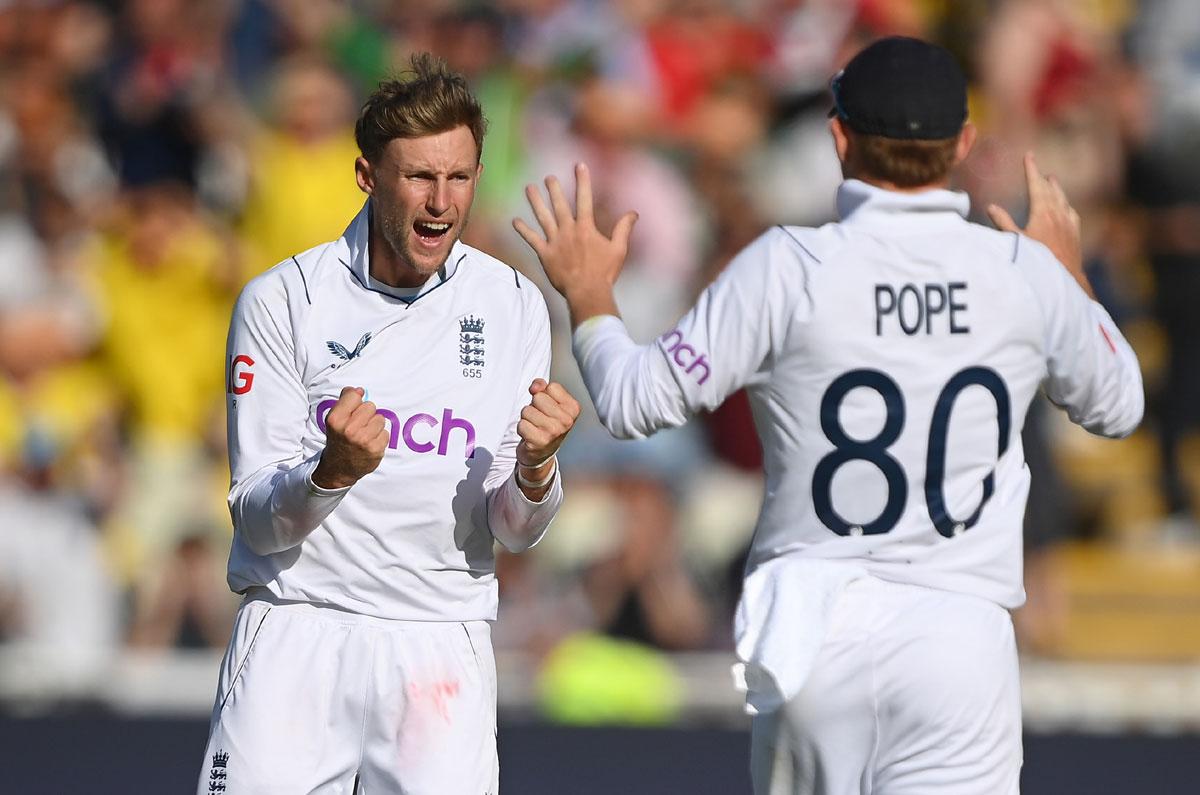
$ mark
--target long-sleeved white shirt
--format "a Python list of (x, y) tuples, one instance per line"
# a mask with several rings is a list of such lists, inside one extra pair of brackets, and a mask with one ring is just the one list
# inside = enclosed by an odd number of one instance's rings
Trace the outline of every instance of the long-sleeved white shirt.
[(765, 493), (749, 560), (749, 571), (781, 555), (853, 560), (880, 578), (973, 594), (1012, 608), (1022, 603), (1022, 523), (1029, 482), (1020, 435), (1028, 405), (1039, 387), (1075, 421), (1094, 433), (1122, 437), (1137, 427), (1143, 412), (1142, 380), (1135, 356), (1105, 310), (1089, 298), (1044, 246), (1030, 239), (967, 222), (968, 196), (939, 189), (913, 194), (884, 191), (851, 179), (837, 193), (841, 221), (818, 228), (776, 227), (743, 250), (674, 328), (649, 346), (636, 346), (615, 317), (592, 318), (575, 330), (575, 352), (599, 415), (613, 435), (637, 438), (686, 421), (693, 412), (714, 408), (735, 390), (746, 386), (764, 453)]
[[(544, 299), (531, 282), (506, 265), (462, 243), (455, 243), (445, 267), (418, 290), (393, 289), (370, 278), (368, 257), (369, 201), (340, 239), (297, 255), (249, 282), (236, 303), (228, 340), (228, 434), (232, 477), (229, 502), (235, 530), (229, 563), (229, 586), (238, 593), (260, 585), (281, 599), (319, 603), (386, 619), (463, 621), (495, 618), (497, 602), (492, 539), (517, 552), (537, 542), (562, 503), (558, 476), (543, 501), (532, 504), (515, 484), (516, 427), (534, 378), (547, 378), (550, 360), (549, 322)], [(346, 490), (321, 490), (310, 480), (325, 444), (325, 417), (345, 386), (362, 387), (387, 420), (391, 441), (379, 467)]]

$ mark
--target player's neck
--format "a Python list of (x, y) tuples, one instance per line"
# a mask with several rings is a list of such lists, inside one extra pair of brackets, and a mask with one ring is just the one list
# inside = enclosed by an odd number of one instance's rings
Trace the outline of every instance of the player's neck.
[(419, 288), (428, 280), (430, 274), (423, 274), (414, 268), (377, 233), (373, 224), (369, 234), (368, 251), (368, 270), (371, 278), (387, 286), (397, 288)]
[(944, 190), (949, 188), (949, 178), (932, 183), (913, 187), (901, 187), (892, 182), (861, 174), (855, 175), (847, 174), (847, 178), (856, 179), (872, 186), (888, 191), (906, 194), (916, 194), (934, 190)]

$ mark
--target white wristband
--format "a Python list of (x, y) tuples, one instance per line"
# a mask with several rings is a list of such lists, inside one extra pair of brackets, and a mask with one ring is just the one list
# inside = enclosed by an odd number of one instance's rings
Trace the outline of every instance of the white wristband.
[[(551, 457), (543, 461), (535, 467), (526, 467), (518, 463), (516, 471), (516, 480), (519, 486), (532, 489), (540, 489), (551, 483), (555, 476), (557, 471), (557, 465), (556, 458), (553, 454)], [(544, 465), (549, 461), (554, 461), (555, 465), (551, 469), (550, 473), (538, 481), (532, 481), (524, 477), (522, 473), (523, 468), (537, 469)]]
[(539, 469), (547, 463), (556, 457), (556, 453), (552, 453), (552, 454), (536, 464), (532, 464), (528, 465), (517, 462), (519, 466), (529, 469)]

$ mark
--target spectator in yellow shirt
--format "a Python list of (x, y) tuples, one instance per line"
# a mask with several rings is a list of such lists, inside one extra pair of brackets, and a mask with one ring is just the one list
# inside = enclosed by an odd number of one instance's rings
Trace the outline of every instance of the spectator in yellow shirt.
[[(112, 225), (86, 254), (86, 267), (93, 283), (101, 322), (99, 360), (121, 402), (129, 452), (127, 482), (117, 521), (131, 529), (135, 537), (133, 555), (139, 561), (160, 561), (203, 527), (214, 535), (227, 533), (228, 515), (210, 486), (216, 472), (224, 473), (223, 450), (212, 440), (223, 414), (225, 332), (236, 286), (234, 249), (198, 213), (190, 190), (175, 183), (156, 183), (128, 190)], [(155, 565), (134, 567), (150, 573)]]
[(250, 148), (251, 185), (240, 228), (247, 252), (242, 280), (247, 280), (293, 254), (339, 236), (348, 217), (354, 216), (364, 201), (352, 178), (358, 150), (351, 131), (354, 111), (351, 93), (344, 81), (326, 62), (308, 57), (298, 57), (281, 65), (270, 94), (274, 100), (273, 125), (261, 133)]

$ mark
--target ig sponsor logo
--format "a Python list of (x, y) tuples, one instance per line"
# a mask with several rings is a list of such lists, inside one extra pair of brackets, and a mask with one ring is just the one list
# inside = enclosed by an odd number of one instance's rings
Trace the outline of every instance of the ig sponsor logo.
[(250, 392), (254, 379), (254, 374), (250, 369), (255, 363), (253, 359), (246, 355), (227, 356), (226, 381), (227, 394), (240, 395)]

